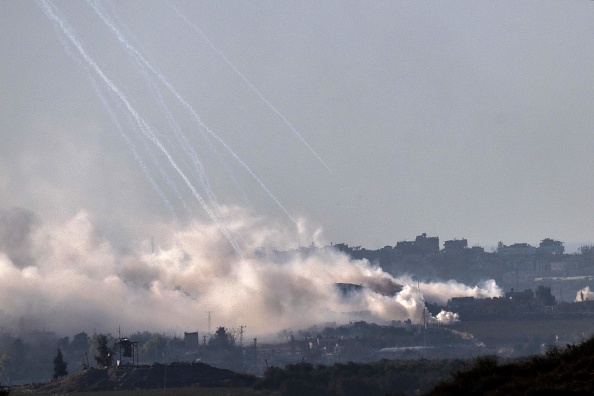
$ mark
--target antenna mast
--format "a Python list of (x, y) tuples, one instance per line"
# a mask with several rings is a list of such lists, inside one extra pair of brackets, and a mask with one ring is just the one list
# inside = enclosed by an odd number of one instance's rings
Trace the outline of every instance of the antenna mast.
[(241, 325), (239, 326), (240, 330), (240, 336), (239, 345), (242, 346), (243, 337), (244, 329), (248, 326)]
[(211, 333), (211, 315), (212, 311), (208, 310), (210, 311), (206, 311), (206, 312), (208, 315), (208, 333)]

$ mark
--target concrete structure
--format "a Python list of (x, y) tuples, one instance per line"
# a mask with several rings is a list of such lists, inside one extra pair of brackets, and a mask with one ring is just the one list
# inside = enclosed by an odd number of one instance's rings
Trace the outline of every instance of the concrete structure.
[(564, 249), (563, 242), (554, 240), (549, 238), (545, 238), (540, 242), (539, 249), (542, 252), (551, 254), (560, 255), (564, 254)]
[(456, 239), (452, 240), (448, 240), (444, 242), (444, 252), (446, 253), (450, 253), (463, 251), (468, 248), (468, 243), (466, 239)]
[(516, 243), (509, 246), (499, 244), (497, 252), (503, 255), (517, 255), (528, 256), (536, 254), (537, 248), (530, 245), (526, 243)]
[(199, 345), (199, 339), (198, 332), (184, 332), (184, 345), (185, 349), (189, 350), (193, 350), (198, 349)]
[(397, 242), (395, 249), (402, 254), (416, 254), (423, 255), (434, 254), (439, 253), (439, 237), (427, 237), (427, 233), (423, 233), (415, 238), (415, 241), (405, 241)]

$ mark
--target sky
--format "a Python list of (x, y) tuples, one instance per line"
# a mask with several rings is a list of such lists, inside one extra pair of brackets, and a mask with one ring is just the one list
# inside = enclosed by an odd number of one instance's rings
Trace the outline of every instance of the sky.
[[(426, 233), (444, 240), (467, 237), (469, 245), (526, 242), (535, 245), (548, 236), (572, 246), (594, 242), (593, 183), (588, 182), (594, 171), (593, 147), (594, 51), (592, 47), (594, 6), (591, 2), (525, 1), (394, 2), (316, 1), (201, 2), (187, 1), (4, 1), (0, 3), (0, 271), (17, 286), (39, 290), (38, 299), (0, 308), (0, 314), (53, 312), (38, 302), (51, 295), (55, 304), (102, 284), (117, 297), (135, 288), (136, 308), (143, 296), (172, 298), (158, 309), (172, 313), (171, 301), (189, 296), (203, 302), (192, 290), (203, 288), (210, 302), (229, 292), (228, 284), (210, 290), (208, 284), (185, 276), (214, 272), (226, 281), (240, 278), (246, 261), (258, 270), (240, 293), (257, 290), (270, 263), (253, 259), (260, 248), (288, 249), (301, 246), (341, 243), (375, 249)], [(292, 259), (291, 270), (269, 282), (292, 283), (307, 261)], [(320, 262), (349, 260), (324, 254), (308, 264), (317, 269)], [(244, 306), (220, 306), (229, 319)], [(264, 313), (279, 296), (273, 293), (259, 306)], [(68, 289), (57, 280), (69, 276), (78, 286)], [(328, 284), (345, 268), (323, 277)], [(356, 263), (363, 273), (373, 272), (366, 263)], [(54, 295), (56, 284), (65, 287), (62, 297)], [(110, 309), (96, 305), (100, 317)], [(378, 278), (400, 282), (381, 272)], [(471, 294), (498, 295), (490, 292), (464, 291)], [(237, 259), (238, 270), (225, 267)], [(359, 282), (361, 273), (348, 279)]]
[[(260, 179), (291, 217), (321, 231), (323, 241), (377, 248), (411, 239), (423, 232), (445, 239), (467, 238), (470, 245), (523, 242), (536, 244), (547, 236), (569, 243), (594, 242), (594, 212), (590, 208), (594, 185), (587, 181), (594, 167), (592, 130), (594, 114), (588, 107), (594, 97), (594, 52), (590, 42), (594, 5), (589, 2), (372, 2), (317, 1), (313, 2), (127, 2), (100, 2), (102, 8), (134, 48), (164, 76), (201, 118)], [(44, 221), (59, 221), (85, 209), (97, 218), (106, 235), (124, 245), (131, 238), (150, 233), (151, 224), (171, 220), (173, 216), (142, 171), (92, 86), (106, 87), (89, 68), (71, 43), (35, 1), (1, 1), (0, 66), (0, 208), (21, 207), (33, 212)], [(92, 56), (121, 90), (146, 114), (155, 113), (142, 73), (105, 23), (86, 2), (54, 2), (59, 11)], [(293, 221), (220, 143), (210, 139), (211, 148), (198, 153), (221, 205), (238, 205), (285, 227), (293, 227)], [(185, 212), (169, 187), (160, 186), (181, 219), (209, 217), (199, 204)], [(191, 139), (202, 134), (186, 115), (178, 121)], [(183, 108), (158, 80), (165, 100), (176, 111), (183, 113)], [(154, 114), (153, 124), (164, 135), (169, 133), (164, 114)], [(193, 200), (181, 181), (174, 180), (186, 200)]]

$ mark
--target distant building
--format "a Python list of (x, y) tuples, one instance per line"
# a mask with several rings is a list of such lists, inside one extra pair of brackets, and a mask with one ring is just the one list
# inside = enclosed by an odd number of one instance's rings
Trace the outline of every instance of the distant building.
[(448, 240), (444, 242), (444, 252), (447, 253), (453, 253), (463, 251), (468, 248), (468, 243), (466, 239), (456, 239), (452, 240)]
[(512, 287), (511, 291), (506, 293), (505, 296), (507, 299), (514, 300), (517, 302), (529, 302), (533, 300), (535, 295), (532, 289), (526, 289), (523, 291), (515, 291)]
[(423, 234), (415, 238), (415, 244), (416, 248), (422, 252), (422, 254), (430, 254), (439, 253), (439, 237), (427, 237), (427, 233), (423, 233)]
[(399, 241), (401, 242), (397, 242), (396, 247), (395, 246), (396, 251), (402, 254), (414, 254), (416, 253), (415, 242), (413, 241)]
[(540, 242), (539, 249), (541, 252), (553, 254), (557, 255), (557, 254), (561, 255), (564, 254), (564, 249), (563, 242), (554, 240), (549, 238), (545, 238)]
[(199, 345), (199, 341), (198, 332), (184, 332), (184, 345), (185, 349), (190, 350), (198, 349)]
[(403, 241), (397, 242), (395, 249), (398, 253), (405, 254), (411, 254), (426, 255), (439, 253), (439, 237), (427, 237), (427, 233), (423, 233), (415, 238), (415, 241)]
[(470, 248), (471, 252), (478, 255), (479, 254), (483, 254), (485, 251), (483, 247), (481, 246), (475, 245)]
[(464, 297), (453, 297), (448, 301), (447, 306), (453, 308), (458, 308), (464, 306), (466, 306), (475, 302), (475, 298), (471, 296), (466, 296)]
[(497, 252), (503, 255), (521, 255), (525, 256), (529, 255), (533, 255), (537, 252), (537, 248), (530, 245), (526, 243), (516, 243), (509, 246), (504, 245), (500, 243), (498, 247)]

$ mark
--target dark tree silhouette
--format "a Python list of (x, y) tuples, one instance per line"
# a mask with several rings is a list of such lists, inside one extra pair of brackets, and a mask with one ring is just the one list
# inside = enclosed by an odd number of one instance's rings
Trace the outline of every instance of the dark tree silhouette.
[(64, 360), (63, 355), (60, 349), (57, 349), (57, 354), (53, 361), (54, 365), (54, 371), (53, 378), (56, 379), (67, 375), (68, 373), (67, 368), (67, 364)]
[(555, 296), (553, 296), (551, 292), (551, 288), (540, 285), (536, 290), (535, 292), (535, 296), (538, 301), (544, 305), (548, 306), (553, 305), (554, 305), (556, 301)]
[(100, 367), (107, 367), (111, 366), (113, 356), (111, 348), (108, 347), (107, 342), (108, 344), (107, 336), (103, 334), (99, 334), (96, 338), (97, 345), (95, 359), (97, 363)]
[(218, 349), (226, 349), (231, 348), (235, 346), (235, 338), (231, 331), (222, 326), (218, 327), (214, 334), (209, 341), (209, 346)]
[(87, 333), (83, 332), (76, 334), (73, 338), (70, 344), (70, 348), (74, 351), (80, 351), (84, 352), (88, 351), (89, 346), (88, 337)]

